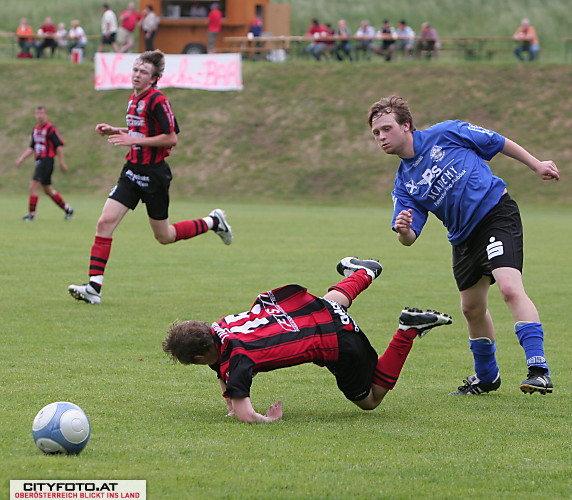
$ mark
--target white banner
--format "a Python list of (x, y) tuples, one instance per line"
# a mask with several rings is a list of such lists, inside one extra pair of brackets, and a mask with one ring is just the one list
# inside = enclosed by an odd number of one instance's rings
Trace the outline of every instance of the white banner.
[[(163, 76), (159, 81), (158, 88), (171, 87), (220, 91), (243, 90), (242, 78), (241, 55), (233, 53), (227, 54), (185, 55), (165, 54), (165, 70)], [(94, 82), (96, 90), (125, 89), (132, 89), (131, 76), (133, 64), (139, 54), (104, 53), (95, 53), (95, 73)]]
[(146, 480), (110, 480), (106, 481), (100, 480), (10, 480), (10, 500), (23, 499), (127, 499), (146, 500)]

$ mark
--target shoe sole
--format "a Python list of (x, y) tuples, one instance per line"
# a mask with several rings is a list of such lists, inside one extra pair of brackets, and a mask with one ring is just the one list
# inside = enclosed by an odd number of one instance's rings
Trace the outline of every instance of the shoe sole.
[[(338, 264), (336, 268), (337, 271), (340, 275), (345, 276), (344, 271), (349, 270), (355, 272), (361, 269), (368, 271), (371, 271), (374, 275), (373, 279), (374, 279), (380, 276), (383, 270), (381, 264), (377, 261), (372, 259), (368, 260), (361, 260), (355, 257), (344, 257)], [(371, 267), (360, 263), (367, 263), (369, 262), (373, 263)], [(355, 260), (357, 263), (350, 262)]]
[[(439, 326), (448, 325), (452, 324), (453, 319), (449, 315), (433, 310), (422, 311), (422, 310), (414, 308), (406, 308), (402, 310), (399, 321), (401, 326), (408, 328), (414, 328), (420, 330), (418, 335), (420, 338), (427, 334), (432, 329)], [(411, 319), (419, 318), (424, 315), (431, 315), (436, 317), (435, 320), (427, 323), (411, 324), (402, 323), (402, 319), (403, 315), (407, 315)]]
[(528, 394), (532, 394), (538, 391), (541, 395), (550, 394), (554, 391), (552, 387), (544, 388), (528, 384), (522, 384), (521, 386), (520, 384), (520, 389), (523, 393)]
[(91, 304), (98, 304), (101, 302), (101, 298), (99, 301), (91, 300), (84, 295), (84, 294), (72, 288), (68, 288), (68, 291), (71, 296), (78, 301), (82, 301)]

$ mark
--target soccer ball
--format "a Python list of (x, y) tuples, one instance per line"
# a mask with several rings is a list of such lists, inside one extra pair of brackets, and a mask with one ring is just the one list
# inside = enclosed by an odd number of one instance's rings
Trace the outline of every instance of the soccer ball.
[(32, 430), (34, 440), (39, 449), (48, 454), (79, 454), (88, 443), (90, 436), (90, 422), (83, 410), (78, 406), (69, 402), (53, 402), (40, 410), (33, 421)]

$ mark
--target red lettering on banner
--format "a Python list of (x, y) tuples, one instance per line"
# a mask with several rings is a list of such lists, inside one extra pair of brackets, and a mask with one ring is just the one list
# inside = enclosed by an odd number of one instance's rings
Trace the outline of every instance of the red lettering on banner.
[[(163, 76), (159, 81), (159, 88), (171, 87), (211, 90), (242, 90), (241, 62), (239, 54), (223, 54), (225, 55), (198, 56), (166, 55), (166, 68)], [(96, 58), (95, 90), (119, 88), (132, 88), (131, 75), (133, 63), (138, 55), (134, 54), (125, 54), (97, 53)]]

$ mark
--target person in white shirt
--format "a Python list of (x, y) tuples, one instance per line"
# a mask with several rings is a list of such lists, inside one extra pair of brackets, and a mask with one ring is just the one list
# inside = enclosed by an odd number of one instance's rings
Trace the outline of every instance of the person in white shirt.
[(84, 30), (80, 25), (79, 20), (73, 20), (68, 34), (68, 37), (71, 42), (69, 48), (71, 52), (75, 48), (84, 50), (86, 46), (88, 41), (88, 40)]
[(357, 39), (356, 44), (355, 52), (356, 56), (356, 60), (359, 60), (359, 53), (360, 51), (364, 53), (367, 60), (371, 60), (371, 53), (376, 32), (374, 27), (370, 25), (369, 21), (363, 20), (355, 34), (355, 38)]
[(103, 52), (105, 45), (111, 45), (114, 51), (118, 53), (119, 48), (116, 42), (116, 35), (118, 27), (116, 14), (110, 9), (109, 4), (103, 4), (103, 13), (101, 21), (101, 27), (102, 35), (100, 44), (97, 52)]

